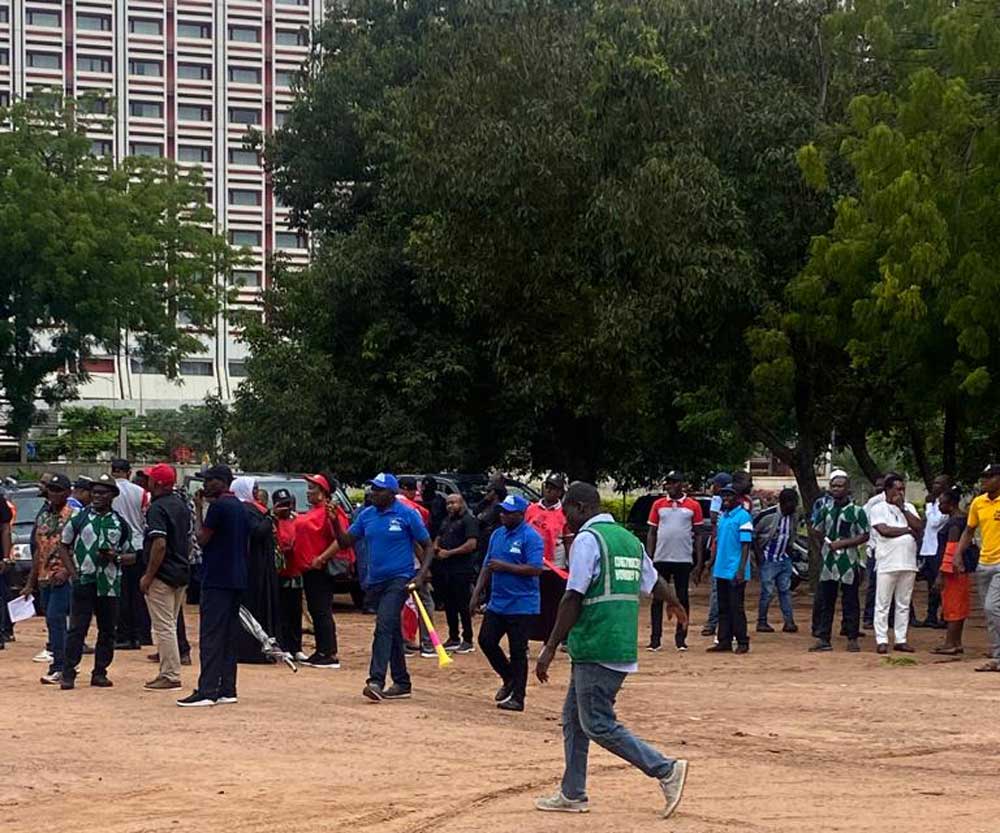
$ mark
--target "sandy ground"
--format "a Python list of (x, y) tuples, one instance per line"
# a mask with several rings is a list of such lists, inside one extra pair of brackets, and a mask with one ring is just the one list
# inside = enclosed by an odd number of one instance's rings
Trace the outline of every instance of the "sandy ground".
[[(491, 703), (497, 682), (480, 653), (458, 657), (448, 670), (429, 660), (411, 660), (416, 695), (408, 702), (371, 704), (359, 695), (365, 679), (372, 618), (338, 610), (343, 666), (339, 671), (240, 666), (238, 706), (178, 710), (170, 693), (143, 692), (140, 684), (154, 674), (145, 652), (119, 652), (111, 669), (113, 690), (87, 687), (91, 658), (85, 656), (80, 688), (70, 693), (38, 684), (43, 666), (29, 661), (44, 643), (44, 624), (38, 618), (19, 627), (18, 640), (0, 654), (0, 697), (5, 717), (0, 736), (0, 830), (127, 833), (170, 831), (379, 831), (383, 833), (553, 831), (799, 831), (922, 831), (968, 833), (1000, 831), (998, 675), (971, 673), (985, 646), (981, 616), (976, 613), (966, 641), (972, 648), (963, 662), (938, 662), (926, 651), (940, 639), (939, 631), (913, 630), (917, 667), (888, 667), (873, 653), (870, 634), (862, 655), (848, 655), (840, 638), (835, 654), (808, 655), (808, 626), (799, 635), (756, 635), (748, 657), (705, 655), (708, 639), (693, 635), (689, 653), (640, 654), (641, 672), (630, 677), (619, 698), (619, 715), (635, 732), (692, 764), (685, 798), (675, 818), (662, 822), (657, 785), (600, 748), (592, 750), (589, 788), (592, 810), (588, 816), (545, 815), (533, 810), (532, 798), (555, 789), (561, 770), (560, 709), (569, 666), (564, 656), (556, 663), (552, 684), (530, 684), (526, 714), (500, 714)], [(797, 597), (799, 623), (809, 625), (808, 597)], [(704, 589), (696, 594), (694, 622), (704, 621)], [(185, 683), (194, 683), (196, 668), (185, 668)]]

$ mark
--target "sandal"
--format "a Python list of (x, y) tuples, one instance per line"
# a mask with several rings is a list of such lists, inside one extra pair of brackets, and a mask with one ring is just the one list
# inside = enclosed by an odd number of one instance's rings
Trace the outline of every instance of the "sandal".
[(1000, 672), (1000, 661), (996, 660), (991, 660), (991, 661), (979, 666), (975, 668), (975, 672)]
[(936, 655), (955, 656), (964, 654), (964, 648), (960, 647), (939, 646), (932, 649), (931, 653)]

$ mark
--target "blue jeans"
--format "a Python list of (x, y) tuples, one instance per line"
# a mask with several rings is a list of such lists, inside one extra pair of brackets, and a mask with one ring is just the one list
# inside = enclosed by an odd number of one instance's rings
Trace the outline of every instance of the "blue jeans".
[(591, 740), (636, 767), (648, 776), (659, 779), (669, 776), (676, 763), (633, 735), (617, 720), (614, 710), (615, 699), (627, 675), (594, 663), (572, 663), (571, 679), (562, 713), (564, 742), (565, 768), (560, 791), (568, 799), (585, 801), (589, 745)]
[(718, 627), (719, 614), (717, 590), (715, 580), (710, 575), (710, 588), (709, 611), (708, 617), (706, 625), (714, 630)]
[(758, 617), (758, 624), (763, 624), (767, 622), (768, 608), (771, 600), (776, 590), (785, 624), (793, 624), (794, 616), (791, 599), (791, 590), (792, 566), (790, 558), (785, 557), (775, 561), (764, 561), (760, 568), (761, 591), (759, 600)]
[(60, 585), (52, 585), (41, 588), (41, 600), (44, 608), (50, 648), (53, 658), (49, 668), (49, 673), (63, 672), (65, 663), (65, 650), (68, 627), (67, 623), (71, 608), (72, 594), (72, 584), (68, 581)]
[(368, 680), (384, 687), (386, 679), (387, 669), (391, 671), (393, 682), (401, 687), (410, 688), (411, 682), (406, 665), (401, 627), (401, 611), (408, 595), (407, 586), (411, 579), (395, 578), (369, 587), (366, 602), (376, 609), (376, 622)]

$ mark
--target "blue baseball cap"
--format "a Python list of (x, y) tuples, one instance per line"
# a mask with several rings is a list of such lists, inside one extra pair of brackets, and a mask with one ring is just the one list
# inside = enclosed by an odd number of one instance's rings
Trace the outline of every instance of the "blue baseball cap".
[(513, 512), (525, 512), (529, 505), (528, 501), (520, 495), (514, 494), (509, 494), (499, 505), (500, 511)]
[(720, 487), (728, 486), (732, 484), (734, 478), (728, 473), (724, 472), (720, 472), (712, 477), (712, 483)]
[(376, 489), (383, 489), (390, 490), (395, 492), (399, 490), (399, 484), (397, 479), (393, 474), (382, 472), (366, 482), (366, 485), (370, 485)]

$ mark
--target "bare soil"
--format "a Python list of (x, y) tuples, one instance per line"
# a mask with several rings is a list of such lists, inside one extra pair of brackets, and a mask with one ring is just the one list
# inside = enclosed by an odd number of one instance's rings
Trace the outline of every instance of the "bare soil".
[[(458, 657), (448, 670), (420, 658), (410, 661), (415, 690), (412, 701), (372, 704), (359, 695), (366, 677), (372, 618), (344, 610), (337, 614), (343, 667), (337, 671), (241, 665), (238, 706), (179, 710), (171, 693), (148, 693), (140, 687), (156, 671), (143, 652), (119, 652), (111, 669), (114, 689), (88, 688), (90, 657), (85, 657), (75, 692), (39, 685), (44, 666), (30, 662), (45, 642), (44, 623), (39, 618), (18, 626), (18, 639), (0, 654), (0, 699), (6, 716), (0, 734), (0, 831), (100, 831), (104, 833), (379, 831), (383, 833), (531, 833), (545, 831), (741, 831), (997, 833), (1000, 829), (998, 675), (972, 673), (986, 642), (980, 612), (973, 615), (963, 662), (941, 662), (927, 651), (942, 638), (939, 631), (912, 630), (917, 666), (888, 666), (874, 652), (870, 633), (860, 655), (847, 654), (840, 638), (833, 654), (809, 655), (809, 597), (796, 597), (800, 634), (756, 635), (748, 657), (706, 655), (709, 639), (695, 635), (705, 615), (705, 590), (696, 592), (690, 652), (641, 653), (641, 671), (629, 678), (618, 700), (619, 716), (632, 730), (669, 754), (691, 760), (688, 790), (674, 819), (658, 819), (661, 800), (656, 784), (598, 747), (591, 752), (589, 816), (542, 815), (533, 809), (532, 798), (556, 790), (561, 769), (560, 711), (569, 663), (560, 656), (548, 687), (531, 682), (525, 714), (499, 713), (492, 704), (497, 681), (480, 653)], [(187, 694), (198, 666), (184, 669)], [(196, 610), (188, 607), (189, 630), (196, 633)]]

